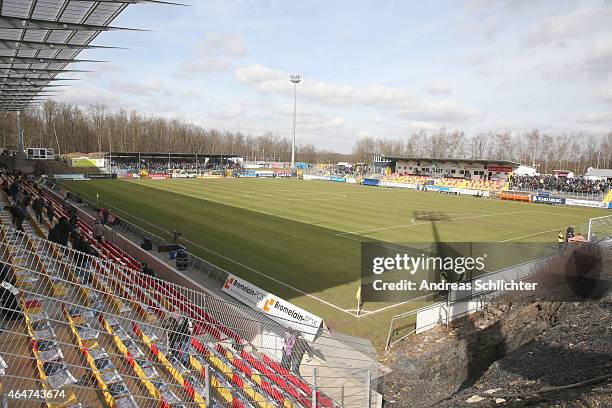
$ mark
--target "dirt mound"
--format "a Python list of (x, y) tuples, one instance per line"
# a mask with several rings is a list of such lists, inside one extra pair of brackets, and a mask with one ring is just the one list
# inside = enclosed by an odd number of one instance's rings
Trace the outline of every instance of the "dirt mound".
[(556, 314), (557, 321), (554, 326), (537, 337), (535, 341), (518, 348), (504, 357), (494, 362), (475, 384), (458, 392), (451, 398), (435, 405), (442, 407), (478, 407), (506, 405), (520, 407), (547, 406), (574, 407), (612, 407), (612, 302), (587, 302), (585, 303), (563, 303)]
[[(559, 297), (519, 293), (507, 293), (497, 298), (482, 311), (455, 322), (449, 330), (442, 327), (408, 338), (390, 353), (384, 363), (394, 371), (384, 378), (384, 399), (386, 407), (407, 407), (553, 406), (570, 407), (579, 406), (612, 406), (612, 300), (611, 296), (580, 302), (561, 302)], [(608, 271), (612, 263), (608, 251), (602, 260)]]

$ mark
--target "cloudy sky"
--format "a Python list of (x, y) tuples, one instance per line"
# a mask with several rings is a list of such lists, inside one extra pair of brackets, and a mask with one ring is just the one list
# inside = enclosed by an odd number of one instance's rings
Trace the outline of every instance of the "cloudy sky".
[(555, 133), (579, 131), (601, 133), (612, 129), (612, 1), (538, 0), (458, 0), (427, 2), (416, 1), (356, 0), (186, 0), (192, 7), (149, 5), (130, 6), (113, 25), (151, 29), (153, 32), (111, 32), (100, 35), (95, 44), (123, 46), (129, 50), (95, 50), (83, 52), (81, 58), (104, 59), (109, 63), (74, 67), (96, 70), (65, 91), (58, 99), (81, 104), (104, 103), (113, 108), (135, 109), (149, 114), (180, 118), (203, 126), (259, 134), (269, 131), (289, 137), (292, 128), (293, 86), (289, 80), (290, 73), (301, 73), (303, 80), (298, 87), (297, 135), (300, 143), (307, 143), (348, 153), (360, 136), (401, 137), (422, 129), (460, 129), (470, 133), (507, 130), (519, 132), (535, 128)]

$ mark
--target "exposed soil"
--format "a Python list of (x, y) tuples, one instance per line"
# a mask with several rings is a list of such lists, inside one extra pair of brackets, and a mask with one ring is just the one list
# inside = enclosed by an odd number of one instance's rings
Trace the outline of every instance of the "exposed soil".
[[(450, 330), (442, 327), (408, 338), (392, 351), (384, 363), (393, 370), (384, 380), (384, 399), (386, 407), (486, 407), (490, 406), (547, 407), (612, 407), (612, 308), (610, 295), (599, 301), (561, 302), (555, 297), (509, 293), (499, 297), (484, 310), (454, 323)], [(607, 375), (598, 381), (573, 387), (572, 384)], [(536, 393), (547, 387), (572, 386), (568, 388)]]

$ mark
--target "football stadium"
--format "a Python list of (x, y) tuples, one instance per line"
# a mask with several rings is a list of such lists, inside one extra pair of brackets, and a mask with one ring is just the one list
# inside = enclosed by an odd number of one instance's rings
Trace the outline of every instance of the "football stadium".
[[(374, 55), (381, 52), (376, 33), (361, 22), (373, 18), (373, 27), (422, 47), (421, 33), (432, 29), (418, 24), (408, 30), (395, 19), (410, 12), (465, 33), (465, 21), (480, 17), (492, 5), (448, 6), (452, 20), (417, 6), (395, 5), (392, 19), (385, 7), (358, 5), (338, 21), (327, 18), (342, 11), (330, 3), (324, 19), (319, 5), (298, 1), (292, 11), (279, 3), (187, 2), (132, 0), (0, 0), (0, 133), (3, 139), (0, 168), (0, 407), (96, 408), (179, 407), (290, 408), (516, 406), (611, 406), (612, 345), (612, 123), (605, 114), (589, 114), (581, 122), (559, 102), (557, 117), (565, 117), (564, 125), (541, 126), (549, 111), (536, 103), (516, 110), (496, 101), (485, 114), (449, 98), (460, 89), (465, 75), (444, 69), (453, 86), (428, 80), (421, 86), (430, 101), (419, 100), (415, 86), (363, 85), (361, 79), (376, 75), (421, 83), (416, 64), (405, 75), (387, 68), (407, 66), (400, 47), (381, 68), (370, 64), (362, 53), (339, 52), (349, 38)], [(526, 47), (573, 48), (567, 29), (544, 32), (547, 26), (516, 42)], [(580, 14), (587, 24), (611, 13), (607, 4), (586, 10), (575, 4), (546, 21), (556, 27)], [(321, 48), (306, 61), (283, 42), (298, 47), (308, 24), (320, 24)], [(320, 80), (261, 65), (271, 59), (281, 66), (300, 64), (327, 79)], [(520, 74), (507, 71), (508, 81), (496, 85), (513, 103)], [(467, 57), (466, 72), (476, 67), (486, 80), (484, 62)], [(348, 74), (337, 53), (357, 67), (361, 80)], [(329, 68), (353, 85), (329, 84)], [(433, 47), (444, 47), (440, 33), (431, 33)], [(528, 5), (535, 25), (541, 10)], [(510, 115), (502, 121), (493, 108)]]

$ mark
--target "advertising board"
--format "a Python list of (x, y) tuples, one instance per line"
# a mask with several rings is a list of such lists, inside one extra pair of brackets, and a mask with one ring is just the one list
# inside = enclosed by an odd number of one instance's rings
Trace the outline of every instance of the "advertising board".
[(321, 318), (290, 303), (234, 275), (230, 274), (223, 285), (223, 291), (248, 306), (256, 310), (265, 314), (270, 318), (283, 326), (299, 331), (305, 339), (311, 342), (313, 341), (321, 326), (322, 322)]

